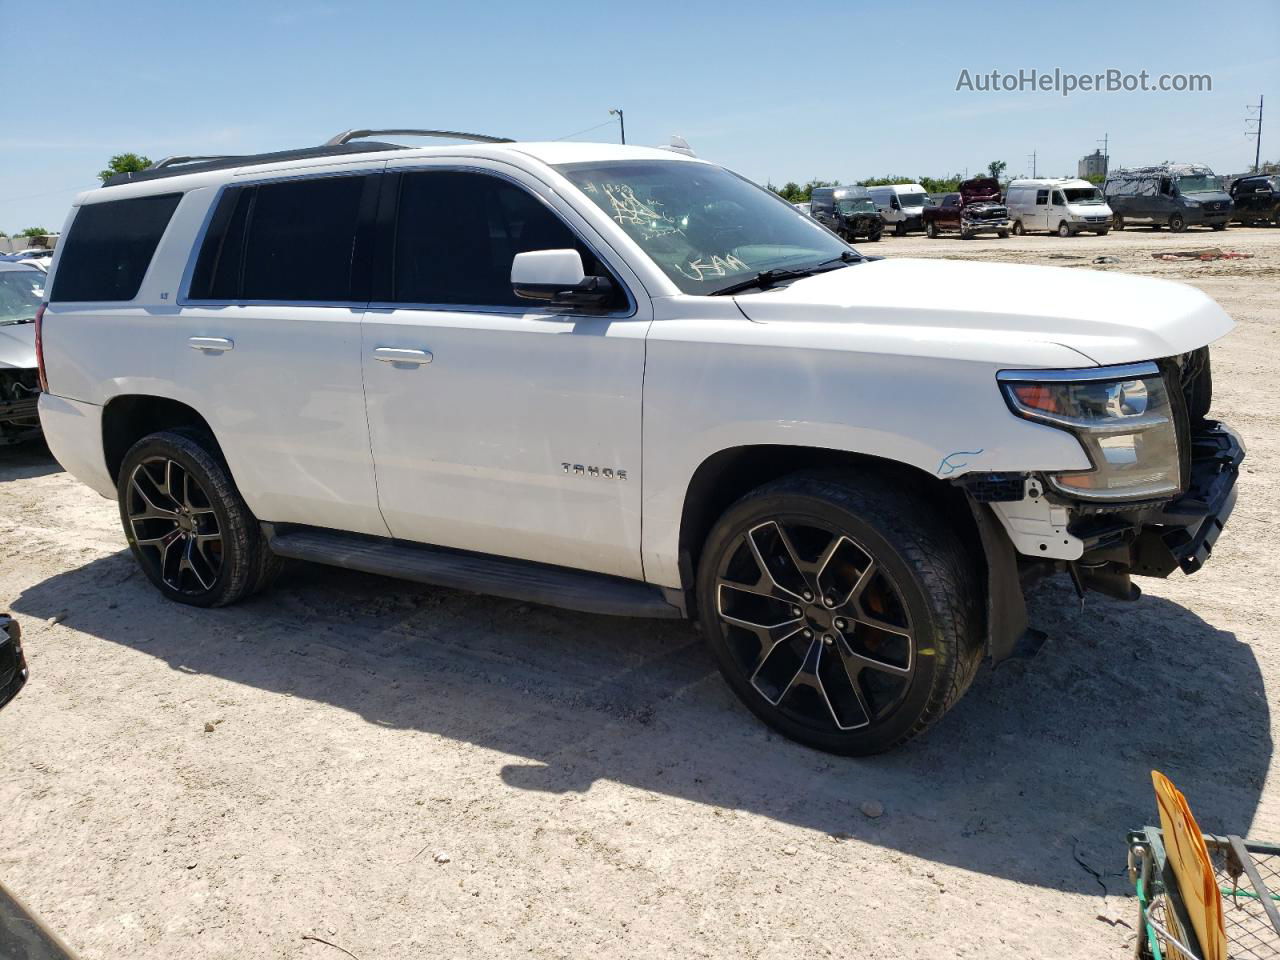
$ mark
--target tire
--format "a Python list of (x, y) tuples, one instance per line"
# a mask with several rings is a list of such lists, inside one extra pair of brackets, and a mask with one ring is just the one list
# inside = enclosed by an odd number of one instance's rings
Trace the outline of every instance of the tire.
[(1180, 233), (1185, 231), (1186, 227), (1186, 223), (1184, 217), (1180, 214), (1175, 213), (1169, 217), (1168, 225), (1170, 230), (1175, 233)]
[(1072, 231), (1068, 224), (1064, 221), (1061, 221), (1057, 228), (1057, 235), (1061, 238), (1066, 238), (1073, 235)]
[(1227, 226), (1224, 222), (1220, 224), (1212, 224), (1211, 226), (1213, 231), (1224, 231)]
[(925, 226), (926, 235), (931, 239), (937, 239), (939, 235), (936, 222), (931, 220)]
[(1113, 214), (1112, 228), (1118, 231), (1123, 231), (1125, 228), (1125, 221), (1123, 216), (1117, 214)]
[(1025, 229), (1022, 221), (1019, 220), (1014, 222), (1012, 229), (1014, 235), (1020, 237), (1025, 235)]
[(265, 587), (280, 569), (281, 561), (270, 552), (258, 523), (237, 490), (212, 438), (202, 431), (177, 429), (144, 436), (127, 452), (120, 469), (117, 491), (122, 526), (136, 562), (165, 598), (194, 606), (213, 607), (230, 605)]
[(974, 238), (974, 234), (970, 231), (960, 230), (960, 238), (963, 240), (971, 240)]
[(1009, 238), (1010, 234), (1009, 230), (1005, 229), (996, 231), (999, 238)]
[(705, 544), (698, 571), (699, 618), (711, 649), (728, 684), (759, 718), (785, 736), (815, 748), (846, 756), (884, 752), (923, 733), (955, 704), (972, 681), (982, 657), (981, 590), (966, 552), (953, 531), (916, 498), (883, 479), (813, 472), (780, 479), (745, 495), (720, 518)]
[(1098, 237), (1104, 237), (1108, 235), (1109, 230), (1105, 228), (1095, 231)]
[(905, 220), (895, 223), (894, 230), (894, 235), (899, 237), (903, 236), (907, 233)]
[(876, 232), (869, 234), (867, 238), (867, 242), (879, 242), (882, 237), (882, 231), (876, 231)]

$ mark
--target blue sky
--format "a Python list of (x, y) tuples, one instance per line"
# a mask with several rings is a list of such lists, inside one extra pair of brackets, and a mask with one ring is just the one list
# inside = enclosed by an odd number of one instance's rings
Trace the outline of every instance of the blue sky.
[[(317, 143), (349, 127), (416, 126), (489, 132), (526, 139), (555, 139), (604, 123), (575, 139), (616, 139), (608, 108), (624, 108), (629, 142), (657, 144), (679, 133), (701, 154), (759, 181), (942, 175), (1005, 159), (1010, 173), (1028, 172), (1033, 149), (1041, 175), (1075, 174), (1075, 161), (1109, 133), (1113, 166), (1173, 159), (1208, 163), (1221, 173), (1248, 169), (1254, 140), (1244, 137), (1246, 106), (1265, 93), (1271, 114), (1263, 155), (1280, 158), (1280, 4), (1273, 0), (1214, 3), (809, 3), (611, 3), (596, 2), (342, 3), (319, 2), (121, 3), (0, 0), (0, 52), (12, 100), (0, 132), (0, 229), (61, 225), (75, 191), (96, 185), (95, 174), (115, 152), (134, 151), (156, 158), (169, 154), (253, 152)], [(956, 92), (959, 74), (1056, 68), (1076, 72), (1208, 73), (1212, 93)]]

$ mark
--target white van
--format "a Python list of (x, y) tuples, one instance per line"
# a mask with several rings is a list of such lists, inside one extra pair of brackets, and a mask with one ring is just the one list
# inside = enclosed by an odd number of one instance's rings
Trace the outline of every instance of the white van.
[(1073, 236), (1082, 231), (1092, 231), (1101, 236), (1106, 235), (1111, 225), (1112, 213), (1100, 188), (1083, 179), (1058, 178), (1054, 179), (1021, 179), (1012, 181), (1007, 189), (1006, 202), (1015, 235), (1033, 231), (1055, 232), (1062, 237)]
[(895, 235), (901, 236), (910, 231), (924, 229), (922, 213), (924, 207), (933, 205), (922, 185), (914, 183), (904, 183), (891, 185), (868, 187), (868, 192), (875, 203), (887, 227), (891, 227)]

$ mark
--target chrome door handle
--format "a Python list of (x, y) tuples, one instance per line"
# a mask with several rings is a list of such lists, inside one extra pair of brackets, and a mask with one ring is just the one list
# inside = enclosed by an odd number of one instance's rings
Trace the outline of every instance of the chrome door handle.
[(391, 363), (403, 363), (419, 365), (432, 363), (433, 357), (432, 352), (418, 349), (385, 347), (378, 347), (373, 350), (373, 357), (379, 361)]
[(191, 337), (188, 341), (189, 346), (193, 349), (205, 352), (224, 352), (232, 350), (235, 342), (227, 338), (207, 337)]

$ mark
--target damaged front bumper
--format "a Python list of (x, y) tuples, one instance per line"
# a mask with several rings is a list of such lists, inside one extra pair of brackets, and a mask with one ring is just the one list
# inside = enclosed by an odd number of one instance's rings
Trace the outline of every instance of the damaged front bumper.
[(1136, 600), (1142, 593), (1131, 581), (1131, 576), (1166, 577), (1180, 568), (1186, 575), (1197, 572), (1207, 561), (1234, 508), (1237, 497), (1236, 484), (1246, 448), (1237, 433), (1223, 422), (1204, 420), (1190, 433), (1186, 491), (1173, 501), (1108, 510), (1061, 502), (1046, 495), (1042, 481), (1024, 474), (973, 474), (956, 480), (967, 492), (987, 562), (988, 649), (996, 662), (1013, 655), (1028, 629), (1023, 589), (1047, 575), (1067, 572), (1081, 596), (1089, 589), (1122, 600)]

